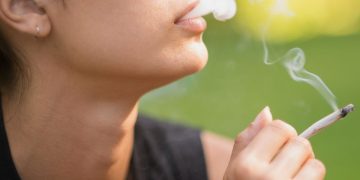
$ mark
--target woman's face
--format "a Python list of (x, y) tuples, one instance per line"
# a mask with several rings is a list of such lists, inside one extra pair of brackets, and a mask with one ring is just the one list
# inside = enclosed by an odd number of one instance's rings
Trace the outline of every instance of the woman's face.
[(61, 58), (63, 65), (77, 71), (99, 76), (103, 75), (133, 79), (140, 79), (149, 80), (149, 78), (167, 81), (171, 81), (183, 76), (196, 72), (203, 68), (207, 60), (207, 50), (201, 38), (202, 31), (191, 31), (175, 23), (189, 9), (189, 5), (194, 4), (194, 0), (65, 0), (63, 4), (55, 1), (62, 1), (60, 0), (46, 1), (50, 4), (48, 12), (52, 25), (51, 33), (53, 53)]

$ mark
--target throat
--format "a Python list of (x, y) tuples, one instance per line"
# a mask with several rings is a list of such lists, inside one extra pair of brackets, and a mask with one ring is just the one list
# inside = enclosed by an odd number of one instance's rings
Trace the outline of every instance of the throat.
[[(11, 121), (5, 125), (8, 135), (10, 147), (17, 170), (22, 179), (85, 179), (89, 180), (102, 179), (125, 179), (127, 175), (131, 158), (134, 140), (134, 128), (137, 116), (137, 103), (133, 106), (126, 107), (116, 106), (119, 108), (100, 106), (86, 109), (82, 106), (75, 106), (80, 108), (65, 109), (62, 107), (71, 107), (67, 104), (62, 104), (58, 100), (57, 107), (51, 108), (57, 111), (42, 113), (39, 111), (45, 107), (36, 106), (28, 111), (23, 111), (22, 116), (12, 116)], [(9, 111), (5, 107), (4, 116), (4, 120), (9, 119)], [(25, 112), (32, 112), (30, 115)]]

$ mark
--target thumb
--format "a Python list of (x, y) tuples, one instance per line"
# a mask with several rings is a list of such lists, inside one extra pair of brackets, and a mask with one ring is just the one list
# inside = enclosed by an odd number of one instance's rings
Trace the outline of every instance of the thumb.
[(273, 119), (272, 114), (269, 107), (267, 106), (260, 112), (252, 123), (246, 128), (245, 133), (247, 133), (247, 140), (250, 142), (257, 134), (261, 129), (270, 123)]
[(272, 115), (269, 107), (265, 107), (257, 116), (253, 122), (243, 131), (238, 135), (235, 141), (234, 147), (233, 150), (233, 155), (238, 153), (239, 152), (240, 152), (250, 143), (260, 130), (272, 121)]

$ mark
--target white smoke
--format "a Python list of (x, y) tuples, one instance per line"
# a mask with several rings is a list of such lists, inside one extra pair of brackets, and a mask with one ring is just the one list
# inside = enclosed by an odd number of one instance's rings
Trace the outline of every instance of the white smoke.
[[(287, 70), (293, 80), (307, 83), (316, 89), (326, 100), (334, 110), (338, 109), (335, 95), (331, 91), (326, 84), (322, 81), (320, 77), (315, 74), (308, 71), (304, 68), (306, 61), (305, 54), (303, 50), (299, 48), (294, 48), (290, 50), (281, 58), (272, 62), (269, 57), (269, 51), (265, 40), (266, 34), (270, 24), (271, 24), (272, 16), (280, 15), (284, 15), (290, 17), (297, 15), (289, 9), (288, 4), (288, 0), (274, 0), (274, 3), (271, 8), (271, 12), (267, 23), (263, 25), (263, 42), (265, 54), (264, 61), (268, 65), (276, 63), (281, 61), (283, 65)], [(237, 8), (235, 0), (200, 0), (198, 5), (182, 19), (194, 18), (206, 15), (212, 13), (217, 20), (224, 21), (230, 19), (235, 16)], [(249, 0), (253, 4), (265, 2), (262, 0)]]
[(272, 11), (268, 21), (264, 26), (263, 33), (263, 39), (262, 37), (264, 52), (264, 63), (268, 65), (274, 64), (278, 62), (281, 62), (288, 72), (292, 79), (298, 82), (302, 82), (306, 83), (310, 85), (317, 90), (333, 109), (337, 111), (338, 107), (336, 97), (329, 88), (319, 76), (306, 70), (305, 67), (306, 61), (306, 57), (304, 51), (300, 48), (295, 48), (291, 49), (282, 57), (274, 61), (271, 60), (269, 56), (269, 50), (266, 41), (266, 35), (268, 28), (269, 24), (271, 24), (272, 16), (280, 14), (290, 16), (295, 16), (295, 13), (289, 9), (287, 4), (287, 0), (276, 0), (272, 7)]
[(200, 0), (198, 5), (189, 13), (182, 19), (186, 19), (193, 18), (204, 16), (208, 14), (213, 13), (214, 17), (218, 20), (220, 21), (224, 21), (230, 19), (234, 17), (237, 9), (235, 0)]
[(268, 65), (274, 64), (278, 62), (281, 62), (288, 72), (292, 79), (298, 82), (302, 82), (306, 83), (310, 85), (317, 90), (333, 109), (337, 111), (338, 107), (336, 97), (329, 88), (319, 76), (315, 74), (310, 72), (305, 69), (306, 59), (304, 51), (300, 48), (294, 48), (288, 51), (284, 56), (277, 60), (271, 61), (269, 57), (269, 50), (264, 40), (264, 53), (265, 51), (264, 59), (264, 63)]

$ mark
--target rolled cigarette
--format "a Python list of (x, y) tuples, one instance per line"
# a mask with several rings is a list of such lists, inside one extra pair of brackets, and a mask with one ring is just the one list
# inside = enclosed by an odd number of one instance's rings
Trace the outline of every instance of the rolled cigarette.
[(354, 106), (353, 104), (349, 104), (343, 108), (336, 111), (321, 119), (312, 125), (308, 128), (302, 133), (301, 132), (300, 137), (303, 137), (308, 139), (313, 136), (315, 135), (321, 130), (327, 127), (341, 119), (342, 119), (347, 116), (350, 112), (354, 111)]

